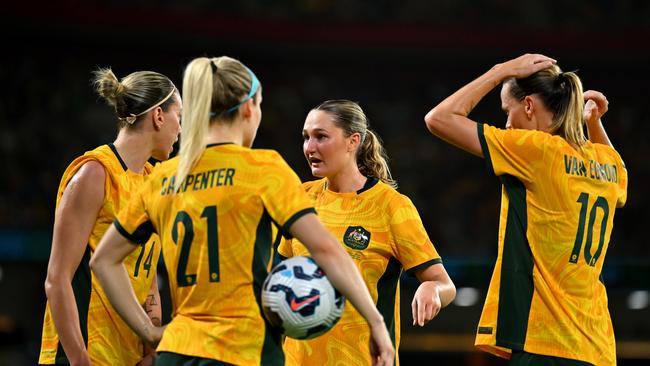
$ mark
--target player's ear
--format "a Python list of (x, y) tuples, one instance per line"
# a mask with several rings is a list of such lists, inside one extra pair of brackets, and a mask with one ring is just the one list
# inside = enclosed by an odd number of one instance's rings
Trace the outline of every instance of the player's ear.
[(359, 146), (361, 141), (361, 137), (360, 133), (356, 132), (355, 132), (348, 138), (347, 151), (349, 152), (356, 151)]
[(535, 101), (532, 96), (526, 96), (523, 101), (524, 105), (524, 110), (528, 118), (531, 119), (534, 112), (536, 106)]
[(239, 111), (243, 118), (246, 119), (250, 118), (253, 112), (254, 103), (253, 98), (252, 98), (243, 103), (242, 105), (239, 109)]
[(164, 123), (164, 116), (163, 111), (161, 107), (157, 107), (152, 111), (151, 116), (151, 120), (154, 130), (159, 131), (162, 127)]

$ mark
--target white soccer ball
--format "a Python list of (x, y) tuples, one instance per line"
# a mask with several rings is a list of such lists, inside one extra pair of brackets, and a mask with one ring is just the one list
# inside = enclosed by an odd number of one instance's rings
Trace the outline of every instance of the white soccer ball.
[(331, 284), (320, 267), (310, 257), (296, 256), (285, 260), (276, 265), (263, 283), (262, 294), (262, 302), (264, 314), (271, 325), (282, 329), (285, 336), (297, 339), (311, 339), (323, 334), (333, 327), (340, 318), (343, 312), (345, 303), (345, 297), (337, 291)]

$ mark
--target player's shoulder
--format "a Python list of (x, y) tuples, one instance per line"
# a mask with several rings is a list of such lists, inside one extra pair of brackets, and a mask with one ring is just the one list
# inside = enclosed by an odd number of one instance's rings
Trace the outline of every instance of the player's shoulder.
[(156, 163), (151, 169), (150, 175), (152, 176), (171, 175), (175, 174), (178, 167), (179, 161), (179, 157), (177, 156), (161, 162)]
[(265, 165), (286, 166), (287, 164), (281, 154), (275, 150), (271, 149), (258, 149), (242, 148), (241, 153), (245, 155), (249, 159), (253, 162), (258, 164)]
[(326, 186), (327, 178), (324, 178), (320, 179), (311, 181), (303, 182), (302, 185), (306, 192), (322, 191)]
[(526, 139), (530, 139), (538, 142), (542, 142), (552, 140), (555, 136), (547, 132), (538, 130), (511, 128), (502, 128), (491, 125), (483, 124), (482, 130), (484, 135), (491, 135), (496, 137), (513, 139), (520, 143), (525, 143)]
[(602, 156), (607, 156), (619, 162), (623, 162), (619, 152), (613, 147), (608, 145), (597, 143), (593, 143), (587, 140), (586, 146), (588, 146), (595, 151), (597, 155)]

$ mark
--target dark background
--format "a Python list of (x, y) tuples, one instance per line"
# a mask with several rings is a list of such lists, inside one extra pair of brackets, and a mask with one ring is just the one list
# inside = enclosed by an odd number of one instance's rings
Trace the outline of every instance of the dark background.
[[(0, 365), (28, 365), (36, 363), (45, 299), (43, 285), (49, 253), (56, 188), (67, 163), (85, 151), (115, 139), (116, 123), (112, 110), (101, 102), (90, 86), (91, 71), (110, 65), (119, 77), (147, 68), (168, 75), (180, 88), (183, 68), (193, 57), (228, 55), (239, 59), (256, 72), (264, 87), (263, 119), (254, 147), (277, 149), (305, 181), (311, 178), (302, 154), (301, 128), (308, 110), (326, 99), (346, 98), (360, 102), (375, 129), (383, 138), (401, 191), (412, 199), (463, 300), (451, 305), (423, 329), (411, 327), (410, 300), (418, 282), (406, 277), (402, 283), (402, 364), (502, 365), (502, 360), (473, 351), (473, 336), (495, 259), (500, 198), (500, 183), (486, 172), (483, 161), (450, 146), (427, 133), (423, 115), (445, 97), (494, 65), (527, 52), (540, 52), (555, 58), (565, 70), (578, 70), (586, 89), (602, 90), (611, 103), (604, 121), (608, 134), (627, 165), (629, 175), (628, 204), (618, 211), (603, 274), (608, 290), (621, 366), (650, 363), (650, 326), (648, 300), (650, 285), (650, 249), (647, 244), (649, 165), (648, 67), (650, 63), (650, 1), (445, 0), (364, 1), (300, 0), (230, 2), (201, 0), (179, 1), (72, 0), (59, 2), (15, 1), (0, 5), (0, 81), (0, 162), (3, 174), (0, 178)], [(473, 111), (473, 119), (503, 127), (505, 120), (495, 91)]]

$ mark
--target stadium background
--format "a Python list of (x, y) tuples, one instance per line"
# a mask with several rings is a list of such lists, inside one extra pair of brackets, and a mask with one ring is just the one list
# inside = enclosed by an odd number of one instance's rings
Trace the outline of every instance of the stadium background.
[[(540, 52), (556, 58), (565, 70), (578, 69), (586, 87), (603, 91), (611, 103), (604, 122), (611, 139), (629, 167), (628, 206), (618, 211), (603, 274), (608, 290), (621, 366), (650, 363), (650, 249), (648, 235), (650, 128), (647, 85), (650, 60), (650, 1), (447, 0), (435, 1), (305, 0), (221, 2), (202, 0), (103, 0), (42, 2), (26, 0), (3, 3), (0, 9), (0, 78), (2, 83), (0, 113), (0, 365), (34, 365), (37, 356), (45, 297), (43, 287), (49, 253), (56, 187), (66, 165), (81, 152), (114, 140), (116, 124), (111, 110), (100, 101), (89, 84), (90, 72), (98, 66), (111, 66), (119, 77), (136, 70), (151, 69), (170, 76), (180, 88), (183, 66), (194, 57), (228, 55), (238, 58), (258, 73), (264, 87), (263, 119), (254, 147), (277, 149), (303, 179), (311, 179), (301, 151), (301, 126), (309, 109), (325, 99), (344, 98), (359, 101), (370, 119), (371, 125), (383, 138), (401, 191), (412, 198), (459, 291), (457, 301), (422, 329), (410, 326), (410, 299), (418, 283), (412, 278), (402, 278), (402, 364), (430, 363), (468, 365), (504, 365), (503, 361), (473, 351), (473, 336), (495, 259), (500, 185), (486, 173), (483, 162), (430, 136), (422, 118), (437, 102), (495, 64), (527, 52)], [(499, 108), (498, 93), (492, 92), (472, 113), (474, 119), (502, 126), (505, 119)]]

